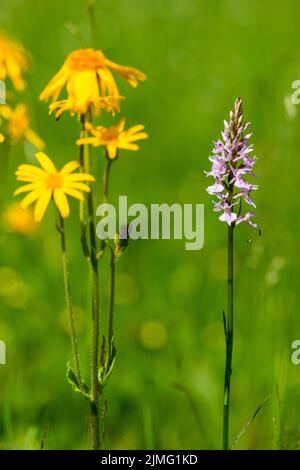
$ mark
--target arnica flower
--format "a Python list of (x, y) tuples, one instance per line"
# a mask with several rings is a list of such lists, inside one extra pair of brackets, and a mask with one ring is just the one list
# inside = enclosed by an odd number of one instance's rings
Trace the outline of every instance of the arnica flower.
[(11, 40), (2, 33), (0, 36), (0, 80), (4, 80), (9, 77), (14, 87), (18, 91), (23, 91), (25, 87), (25, 82), (22, 77), (23, 71), (27, 71), (29, 67), (28, 55), (21, 45)]
[(89, 182), (95, 181), (93, 176), (87, 173), (73, 172), (80, 166), (78, 161), (72, 161), (64, 165), (61, 170), (57, 170), (51, 159), (44, 152), (39, 152), (35, 154), (41, 168), (28, 164), (21, 164), (16, 171), (17, 180), (29, 183), (17, 189), (13, 194), (16, 195), (27, 192), (29, 192), (21, 202), (21, 208), (25, 209), (35, 201), (34, 216), (34, 220), (39, 223), (43, 217), (52, 197), (59, 211), (62, 218), (68, 217), (70, 212), (69, 204), (66, 195), (71, 196), (81, 201), (84, 199), (83, 192), (90, 192), (90, 187), (82, 181)]
[(4, 142), (5, 138), (2, 133), (1, 135), (0, 133), (0, 143)]
[(107, 128), (102, 126), (95, 127), (89, 123), (86, 123), (86, 128), (92, 135), (92, 137), (86, 137), (77, 140), (77, 145), (90, 144), (96, 147), (101, 146), (105, 146), (107, 151), (107, 157), (112, 160), (116, 158), (118, 149), (123, 149), (136, 151), (140, 149), (136, 142), (136, 141), (148, 138), (148, 134), (144, 131), (144, 125), (136, 125), (124, 131), (125, 123), (125, 118), (123, 118), (117, 126), (111, 126)]
[(251, 220), (255, 215), (253, 211), (247, 211), (242, 214), (242, 203), (245, 202), (247, 206), (257, 207), (251, 197), (252, 191), (257, 189), (258, 185), (250, 183), (245, 179), (249, 176), (254, 177), (253, 168), (256, 161), (256, 156), (249, 156), (253, 150), (253, 146), (249, 144), (249, 140), (252, 134), (244, 135), (250, 124), (243, 122), (243, 110), (241, 98), (237, 98), (235, 102), (234, 107), (230, 114), (230, 122), (224, 121), (224, 130), (221, 134), (223, 138), (215, 142), (212, 154), (209, 159), (212, 163), (212, 168), (210, 172), (206, 172), (206, 175), (214, 177), (214, 184), (207, 188), (208, 193), (215, 196), (217, 200), (214, 204), (214, 211), (222, 213), (218, 220), (226, 223), (230, 226), (239, 224), (245, 221), (256, 229), (258, 225)]
[(13, 109), (7, 105), (0, 105), (0, 117), (4, 118), (8, 123), (8, 132), (10, 139), (11, 144), (16, 144), (23, 138), (24, 138), (33, 144), (36, 149), (43, 149), (45, 146), (45, 144), (39, 136), (29, 127), (30, 123), (29, 119), (28, 112), (26, 105), (21, 103), (19, 104)]
[[(105, 107), (109, 111), (118, 110), (120, 96), (118, 88), (112, 73), (112, 71), (116, 72), (123, 78), (133, 87), (137, 87), (139, 81), (145, 81), (146, 75), (137, 69), (130, 67), (122, 66), (108, 60), (100, 50), (88, 49), (80, 49), (70, 53), (60, 70), (51, 80), (40, 95), (40, 100), (47, 101), (50, 97), (55, 103), (66, 85), (67, 100), (63, 100), (51, 108), (50, 111), (56, 108), (60, 109), (61, 111), (68, 110), (74, 113), (84, 114), (97, 108)], [(110, 101), (107, 102), (102, 98), (109, 97)]]

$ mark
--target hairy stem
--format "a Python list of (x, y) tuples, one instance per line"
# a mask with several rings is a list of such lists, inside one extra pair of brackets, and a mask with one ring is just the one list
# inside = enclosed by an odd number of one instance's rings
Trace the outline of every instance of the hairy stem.
[(59, 228), (61, 236), (61, 242), (62, 258), (64, 281), (65, 293), (68, 313), (70, 328), (71, 341), (73, 357), (74, 362), (77, 376), (80, 387), (82, 390), (82, 378), (80, 366), (80, 362), (78, 348), (78, 343), (76, 330), (75, 317), (72, 304), (71, 292), (70, 277), (68, 266), (67, 250), (66, 243), (65, 231), (64, 226), (64, 220), (59, 213)]
[(112, 159), (106, 158), (106, 163), (103, 175), (103, 201), (104, 203), (108, 203), (108, 199), (109, 181), (109, 177), (111, 165), (113, 161)]
[(109, 317), (108, 342), (109, 354), (108, 361), (109, 365), (112, 357), (113, 348), (114, 328), (114, 313), (115, 291), (115, 275), (116, 259), (115, 255), (114, 250), (111, 250), (111, 264), (110, 262), (111, 272), (110, 304)]
[[(99, 342), (100, 316), (99, 293), (99, 275), (98, 268), (97, 247), (96, 232), (94, 214), (93, 192), (91, 190), (87, 195), (87, 205), (90, 241), (90, 258), (89, 256), (91, 274), (92, 290), (92, 325), (91, 348), (91, 362), (90, 366), (91, 382), (91, 421), (92, 429), (93, 449), (96, 450), (100, 448), (100, 415), (99, 411), (100, 391), (98, 378), (99, 358)], [(88, 150), (88, 146), (85, 146), (84, 159), (85, 171), (90, 171), (89, 155)]]
[(230, 391), (232, 368), (233, 335), (233, 237), (234, 225), (228, 226), (228, 288), (228, 302), (225, 326), (226, 348), (226, 363), (225, 367), (224, 390), (224, 398), (223, 421), (223, 450), (229, 450), (229, 426), (230, 404)]
[(95, 0), (85, 0), (86, 5), (86, 9), (88, 14), (90, 26), (91, 38), (91, 46), (95, 48), (96, 46), (96, 27), (95, 8)]
[[(85, 210), (85, 205), (86, 201), (80, 201), (79, 209), (80, 229), (80, 237), (82, 248), (84, 254), (88, 259), (89, 255), (89, 251), (86, 236)], [(85, 171), (84, 152), (84, 144), (79, 145), (79, 157), (80, 169), (82, 172)], [(81, 125), (80, 138), (84, 138), (86, 136), (85, 125), (85, 115), (81, 115)]]
[[(90, 398), (91, 418), (92, 446), (94, 450), (100, 449), (100, 414), (99, 410), (100, 404), (100, 390), (98, 378), (99, 360), (99, 340), (100, 318), (99, 287), (98, 258), (97, 260), (97, 245), (94, 214), (93, 191), (88, 192), (85, 201), (81, 202), (80, 209), (81, 242), (84, 254), (89, 262), (91, 278), (91, 296), (92, 312), (91, 335), (90, 383), (91, 383)], [(88, 145), (84, 144), (80, 146), (80, 163), (82, 171), (90, 173), (90, 158)], [(86, 116), (81, 116), (81, 122), (82, 126), (80, 136), (81, 138), (86, 136), (85, 124), (86, 120)], [(85, 216), (87, 219), (87, 223), (89, 231), (89, 246), (86, 235), (86, 227)]]

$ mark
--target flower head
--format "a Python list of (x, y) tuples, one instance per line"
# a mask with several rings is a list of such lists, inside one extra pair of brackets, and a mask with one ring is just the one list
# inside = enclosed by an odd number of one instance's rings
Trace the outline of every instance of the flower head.
[(125, 123), (124, 117), (117, 126), (111, 126), (107, 128), (102, 126), (95, 127), (88, 123), (86, 124), (86, 128), (92, 135), (92, 137), (87, 137), (77, 140), (77, 145), (86, 144), (90, 144), (96, 147), (101, 146), (105, 146), (107, 151), (107, 157), (110, 159), (116, 159), (118, 149), (124, 149), (136, 151), (140, 149), (136, 142), (136, 141), (148, 138), (148, 134), (144, 131), (144, 125), (136, 125), (124, 131)]
[[(68, 99), (57, 105), (62, 111), (68, 110), (74, 113), (84, 114), (88, 111), (93, 111), (98, 108), (104, 107), (111, 112), (118, 109), (119, 105), (120, 96), (118, 88), (112, 73), (114, 71), (124, 78), (132, 87), (137, 87), (138, 81), (142, 81), (146, 79), (146, 75), (137, 69), (130, 67), (122, 66), (108, 60), (100, 50), (88, 49), (79, 49), (70, 53), (59, 71), (51, 80), (40, 95), (40, 99), (46, 101), (51, 98), (53, 102), (57, 101), (65, 85)], [(111, 101), (105, 107), (105, 102), (101, 98), (109, 97)]]
[(94, 177), (86, 173), (73, 173), (79, 166), (78, 161), (72, 161), (64, 165), (61, 170), (57, 170), (51, 159), (44, 152), (39, 152), (35, 154), (41, 168), (28, 164), (21, 164), (16, 171), (17, 180), (29, 183), (15, 190), (14, 196), (25, 192), (29, 192), (21, 202), (21, 208), (26, 209), (31, 203), (35, 202), (34, 215), (34, 219), (37, 223), (42, 219), (52, 197), (63, 219), (69, 216), (70, 210), (68, 200), (66, 196), (71, 196), (79, 200), (83, 200), (83, 196), (82, 192), (89, 192), (90, 188), (85, 182), (90, 182), (94, 181)]
[(38, 149), (43, 149), (45, 145), (41, 138), (30, 128), (30, 124), (27, 107), (22, 103), (17, 105), (14, 109), (7, 105), (0, 106), (0, 117), (4, 118), (8, 123), (8, 132), (10, 140), (13, 145), (18, 143), (23, 137), (30, 142)]
[(215, 142), (212, 154), (208, 159), (213, 163), (210, 171), (205, 174), (214, 178), (214, 184), (210, 186), (206, 189), (209, 194), (216, 196), (218, 201), (214, 203), (214, 211), (219, 212), (223, 212), (218, 220), (225, 222), (230, 226), (239, 224), (245, 221), (255, 228), (257, 228), (257, 224), (253, 223), (251, 219), (255, 214), (251, 212), (242, 213), (242, 201), (251, 206), (256, 207), (254, 202), (251, 197), (252, 191), (257, 189), (258, 185), (250, 183), (245, 179), (249, 176), (254, 177), (253, 168), (256, 161), (256, 156), (249, 156), (253, 149), (252, 145), (249, 145), (249, 140), (252, 134), (244, 134), (250, 124), (243, 122), (243, 110), (241, 98), (237, 98), (233, 109), (230, 114), (230, 122), (224, 121), (224, 130), (221, 134), (222, 138)]
[(0, 40), (0, 80), (5, 80), (8, 76), (13, 84), (14, 88), (18, 91), (22, 91), (25, 87), (25, 83), (22, 77), (22, 72), (28, 70), (29, 66), (28, 55), (21, 45), (13, 41), (1, 33)]
[(3, 134), (0, 133), (0, 143), (4, 142), (5, 138), (3, 135)]

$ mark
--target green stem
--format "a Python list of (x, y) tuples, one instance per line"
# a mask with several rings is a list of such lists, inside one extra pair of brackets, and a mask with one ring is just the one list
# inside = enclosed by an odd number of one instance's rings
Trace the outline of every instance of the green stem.
[(71, 292), (70, 277), (68, 266), (67, 249), (66, 244), (66, 240), (64, 226), (64, 220), (59, 213), (59, 221), (60, 223), (59, 228), (61, 236), (61, 241), (62, 259), (64, 280), (65, 292), (68, 314), (70, 327), (71, 341), (73, 357), (74, 362), (77, 376), (80, 387), (82, 390), (82, 377), (80, 367), (80, 362), (78, 348), (78, 342), (77, 338), (75, 321), (75, 317), (72, 304)]
[(229, 426), (230, 404), (230, 391), (232, 368), (233, 335), (233, 237), (234, 225), (228, 227), (228, 299), (228, 305), (225, 326), (226, 348), (226, 363), (225, 367), (224, 390), (224, 398), (223, 421), (223, 450), (229, 450)]
[(104, 203), (108, 203), (108, 199), (109, 181), (109, 177), (111, 165), (113, 161), (112, 159), (106, 158), (106, 163), (103, 175), (103, 201)]
[(10, 144), (7, 137), (6, 136), (6, 140), (2, 143), (0, 144), (1, 146), (0, 159), (0, 173), (1, 177), (0, 186), (0, 207), (2, 210), (2, 206), (4, 201), (4, 195), (8, 192), (6, 191), (7, 181), (7, 172), (9, 161), (10, 147), (11, 149)]
[[(99, 358), (99, 345), (100, 313), (99, 290), (99, 275), (98, 270), (97, 247), (94, 213), (93, 192), (91, 188), (91, 192), (87, 193), (86, 200), (81, 203), (80, 208), (81, 241), (84, 254), (89, 261), (91, 277), (92, 313), (91, 340), (90, 378), (91, 385), (90, 396), (91, 420), (92, 442), (92, 446), (94, 450), (100, 449), (100, 414), (99, 410), (100, 404), (100, 390), (98, 378)], [(80, 160), (81, 170), (88, 173), (90, 172), (90, 164), (89, 147), (84, 144), (80, 146)], [(80, 138), (85, 137), (86, 133), (85, 126), (86, 116), (82, 114), (81, 119), (82, 129), (81, 127)], [(89, 229), (90, 245), (89, 247), (86, 238), (85, 207), (85, 203), (87, 206), (87, 220)]]
[[(97, 246), (95, 221), (94, 216), (93, 193), (92, 189), (87, 195), (87, 204), (90, 239), (90, 255), (89, 259), (90, 263), (92, 286), (92, 321), (91, 354), (90, 375), (91, 373), (91, 421), (92, 433), (93, 449), (96, 450), (100, 449), (100, 414), (99, 410), (100, 390), (98, 378), (99, 358), (99, 343), (100, 315), (99, 292), (99, 274), (98, 269)], [(85, 171), (89, 171), (90, 167), (89, 159), (88, 146), (85, 146), (85, 157), (84, 159)]]
[[(87, 242), (86, 238), (86, 234), (85, 211), (85, 200), (79, 202), (79, 207), (80, 231), (80, 238), (83, 252), (86, 257), (89, 258), (89, 251)], [(84, 152), (84, 144), (79, 145), (79, 157), (80, 169), (82, 172), (85, 171)], [(81, 115), (80, 122), (81, 120), (81, 125), (80, 138), (84, 138), (86, 136), (85, 125), (85, 115)]]
[(95, 0), (85, 0), (86, 4), (87, 14), (88, 12), (90, 26), (91, 38), (91, 44), (95, 49), (96, 43), (96, 28), (95, 9)]
[(108, 344), (109, 352), (108, 363), (109, 365), (111, 360), (113, 349), (114, 327), (114, 313), (115, 291), (115, 275), (116, 259), (115, 255), (114, 250), (111, 250), (111, 265), (110, 263), (111, 271), (111, 280), (110, 301), (109, 321), (108, 338)]

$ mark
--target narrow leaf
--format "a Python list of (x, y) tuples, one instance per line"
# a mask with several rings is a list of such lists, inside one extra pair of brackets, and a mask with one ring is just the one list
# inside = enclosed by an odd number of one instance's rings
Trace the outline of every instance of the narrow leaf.
[(272, 396), (270, 395), (269, 394), (259, 406), (253, 414), (249, 420), (246, 424), (242, 429), (233, 442), (230, 448), (232, 451), (233, 447), (235, 447), (246, 432), (257, 415), (270, 398)]
[(68, 362), (67, 367), (67, 372), (66, 374), (68, 382), (70, 383), (72, 387), (75, 392), (80, 393), (87, 398), (89, 398), (89, 390), (88, 386), (84, 383), (82, 383), (81, 387), (77, 376), (72, 368)]

